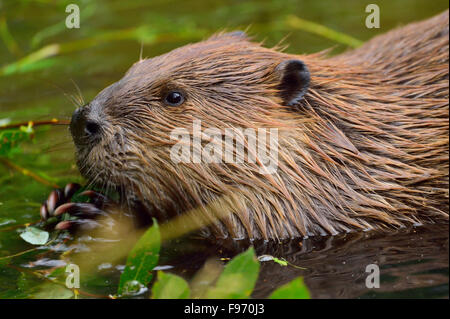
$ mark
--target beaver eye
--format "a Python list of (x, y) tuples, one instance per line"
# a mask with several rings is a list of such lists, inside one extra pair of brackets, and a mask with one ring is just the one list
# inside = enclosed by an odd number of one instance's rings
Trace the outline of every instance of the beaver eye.
[(164, 100), (165, 103), (171, 106), (177, 106), (181, 105), (184, 101), (185, 100), (183, 94), (177, 91), (172, 91), (167, 94)]

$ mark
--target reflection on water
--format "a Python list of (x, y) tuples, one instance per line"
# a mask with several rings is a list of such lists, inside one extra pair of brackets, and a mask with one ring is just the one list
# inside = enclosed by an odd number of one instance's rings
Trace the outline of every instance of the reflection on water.
[[(261, 272), (253, 294), (253, 298), (265, 298), (278, 287), (299, 276), (303, 276), (313, 298), (440, 298), (449, 296), (449, 276), (448, 272), (449, 252), (449, 242), (448, 225), (433, 225), (400, 230), (389, 233), (353, 233), (339, 236), (311, 238), (303, 240), (294, 240), (283, 244), (263, 243), (255, 245), (258, 255), (267, 254), (280, 258), (285, 258), (288, 262), (306, 269), (297, 269), (291, 266), (283, 267), (273, 262), (262, 262)], [(196, 271), (195, 266), (202, 266), (202, 259), (215, 252), (222, 251), (221, 256), (235, 253), (244, 249), (245, 244), (226, 243), (227, 249), (206, 247), (198, 253), (191, 256), (178, 257), (178, 263), (172, 271), (186, 277)], [(367, 289), (365, 283), (368, 275), (365, 271), (368, 264), (377, 264), (380, 269), (380, 289)], [(183, 261), (190, 261), (186, 269)], [(192, 265), (191, 260), (197, 260), (197, 265)]]
[[(271, 242), (252, 242), (258, 256), (269, 255), (288, 261), (289, 266), (283, 266), (272, 261), (262, 261), (259, 275), (252, 298), (267, 298), (274, 290), (298, 277), (302, 276), (313, 298), (449, 298), (449, 225), (428, 225), (407, 229), (403, 229), (386, 233), (368, 232), (358, 232), (334, 236), (314, 237), (292, 240), (281, 243)], [(68, 241), (62, 237), (47, 249), (33, 256), (16, 258), (7, 271), (0, 271), (0, 277), (3, 287), (0, 286), (0, 296), (4, 296), (1, 289), (12, 291), (5, 297), (25, 298), (30, 291), (16, 292), (14, 277), (18, 274), (12, 270), (38, 271), (49, 274), (57, 267), (63, 270), (68, 263), (74, 263), (78, 265), (83, 278), (81, 290), (88, 294), (81, 297), (98, 297), (105, 298), (116, 293), (120, 275), (124, 268), (126, 257), (140, 235), (129, 231), (126, 236), (118, 237), (114, 240), (83, 235)], [(219, 274), (228, 259), (248, 248), (250, 242), (229, 240), (212, 242), (208, 240), (196, 238), (191, 235), (187, 238), (179, 238), (163, 244), (157, 269), (177, 274), (187, 280), (193, 288), (200, 272), (208, 268), (209, 274)], [(370, 264), (376, 264), (380, 270), (380, 287), (371, 289), (366, 287), (366, 267)], [(136, 297), (148, 297), (148, 292)]]
[[(448, 297), (448, 226), (424, 227), (409, 230), (402, 230), (387, 234), (378, 234), (358, 233), (327, 238), (322, 240), (309, 239), (302, 242), (301, 249), (296, 249), (300, 243), (292, 243), (286, 247), (281, 247), (275, 251), (294, 264), (307, 268), (304, 272), (295, 269), (283, 270), (278, 269), (272, 264), (263, 265), (263, 274), (254, 296), (264, 296), (274, 289), (275, 282), (269, 283), (269, 278), (278, 278), (277, 284), (284, 282), (295, 276), (302, 275), (314, 298), (351, 298), (362, 297), (366, 298), (403, 297)], [(365, 283), (368, 275), (365, 271), (368, 264), (377, 264), (380, 269), (381, 280), (379, 289), (367, 289)]]

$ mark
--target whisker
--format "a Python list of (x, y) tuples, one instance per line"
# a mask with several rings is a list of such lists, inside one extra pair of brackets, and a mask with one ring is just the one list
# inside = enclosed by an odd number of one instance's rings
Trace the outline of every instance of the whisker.
[(77, 106), (81, 106), (85, 105), (85, 101), (81, 91), (79, 87), (73, 79), (71, 79), (71, 80), (75, 87), (78, 93), (78, 101), (79, 105)]

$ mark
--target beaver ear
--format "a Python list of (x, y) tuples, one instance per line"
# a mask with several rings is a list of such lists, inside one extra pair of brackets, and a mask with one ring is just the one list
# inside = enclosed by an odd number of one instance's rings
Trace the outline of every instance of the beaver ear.
[(297, 60), (288, 60), (282, 62), (275, 68), (275, 72), (278, 78), (279, 82), (278, 86), (280, 97), (284, 100), (285, 105), (290, 106), (297, 104), (302, 98), (306, 93), (308, 89), (310, 81), (310, 74), (306, 66), (303, 61)]

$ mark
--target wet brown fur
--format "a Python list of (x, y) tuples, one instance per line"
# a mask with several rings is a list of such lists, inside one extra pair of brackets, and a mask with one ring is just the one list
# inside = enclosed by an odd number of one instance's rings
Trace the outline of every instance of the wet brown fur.
[[(325, 58), (324, 54), (294, 55), (263, 47), (238, 34), (219, 34), (203, 42), (186, 46), (155, 58), (137, 61), (120, 81), (102, 91), (89, 106), (102, 122), (106, 137), (92, 149), (78, 148), (78, 163), (81, 171), (89, 180), (106, 188), (120, 187), (127, 204), (131, 206), (134, 199), (142, 201), (147, 210), (163, 222), (192, 209), (203, 207), (220, 198), (227, 202), (223, 207), (232, 214), (208, 228), (214, 236), (240, 238), (282, 238), (372, 229), (386, 230), (421, 223), (441, 221), (448, 223), (448, 171), (449, 152), (448, 89), (448, 11), (430, 19), (406, 26), (376, 37), (358, 49), (330, 58)], [(202, 120), (202, 127), (278, 128), (279, 142), (278, 169), (275, 174), (260, 174), (258, 163), (226, 164), (185, 163), (175, 164), (170, 160), (171, 131), (178, 127), (191, 128), (194, 119)], [(299, 59), (305, 62), (311, 74), (311, 83), (307, 95), (296, 106), (286, 107), (278, 96), (276, 66), (287, 59)], [(186, 102), (178, 107), (166, 107), (160, 98), (173, 87), (187, 94)]]

